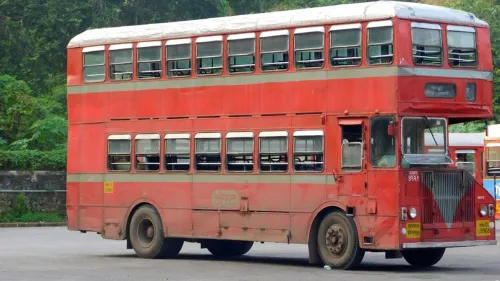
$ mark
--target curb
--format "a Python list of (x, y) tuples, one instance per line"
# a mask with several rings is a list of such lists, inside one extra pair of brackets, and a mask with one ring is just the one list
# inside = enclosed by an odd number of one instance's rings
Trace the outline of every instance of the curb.
[(0, 223), (0, 228), (8, 228), (27, 227), (52, 227), (67, 226), (67, 223), (65, 222), (52, 223), (48, 222), (29, 222), (27, 223)]

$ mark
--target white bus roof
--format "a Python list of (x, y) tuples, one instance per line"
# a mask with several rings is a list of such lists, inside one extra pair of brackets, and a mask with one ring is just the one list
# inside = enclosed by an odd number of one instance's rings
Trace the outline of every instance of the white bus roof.
[(372, 20), (388, 19), (394, 17), (412, 20), (424, 20), (457, 24), (460, 25), (489, 27), (487, 23), (479, 19), (470, 13), (449, 8), (425, 4), (390, 1), (378, 1), (364, 3), (348, 4), (275, 12), (203, 19), (197, 20), (153, 24), (94, 29), (88, 30), (74, 37), (68, 44), (68, 48), (84, 47), (97, 45), (126, 43), (166, 39), (185, 38), (196, 36), (202, 36), (249, 32), (259, 30), (267, 30), (282, 29), (294, 27), (356, 22)]
[[(449, 146), (470, 146), (481, 147), (484, 145), (484, 141), (485, 133), (449, 133)], [(425, 146), (436, 146), (434, 141), (430, 133), (425, 133)], [(435, 137), (438, 144), (442, 144), (443, 142), (442, 135), (438, 133), (434, 133), (434, 137)]]

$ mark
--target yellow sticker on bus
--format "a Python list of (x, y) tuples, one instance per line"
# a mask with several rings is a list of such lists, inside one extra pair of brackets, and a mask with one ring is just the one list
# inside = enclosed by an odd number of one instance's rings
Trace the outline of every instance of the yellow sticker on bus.
[(113, 193), (113, 182), (104, 182), (104, 193)]
[(490, 226), (490, 221), (488, 220), (478, 220), (476, 223), (476, 236), (489, 236), (491, 231)]
[(421, 227), (420, 223), (407, 223), (406, 226), (406, 237), (414, 239), (415, 238), (420, 238), (421, 234)]

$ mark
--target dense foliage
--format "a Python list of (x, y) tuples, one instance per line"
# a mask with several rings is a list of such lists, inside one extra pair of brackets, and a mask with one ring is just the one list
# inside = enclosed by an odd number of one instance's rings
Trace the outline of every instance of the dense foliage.
[[(64, 166), (64, 152), (66, 148), (67, 128), (66, 115), (67, 117), (65, 79), (66, 59), (66, 45), (72, 37), (89, 28), (163, 22), (288, 9), (319, 6), (343, 3), (366, 2), (361, 0), (167, 0), (48, 0), (44, 1), (30, 0), (0, 0), (0, 169), (30, 169), (47, 168), (58, 169)], [(495, 71), (495, 111), (498, 119), (500, 111), (500, 84), (498, 79), (500, 70), (500, 0), (407, 0), (407, 2), (423, 2), (452, 7), (468, 11), (490, 23)], [(483, 124), (472, 124), (454, 126), (454, 131), (480, 131), (484, 129)]]

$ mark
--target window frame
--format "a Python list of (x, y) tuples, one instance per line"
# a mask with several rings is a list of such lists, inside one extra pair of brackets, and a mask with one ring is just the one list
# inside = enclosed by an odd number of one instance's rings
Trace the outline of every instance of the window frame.
[[(159, 79), (163, 77), (163, 57), (162, 42), (160, 41), (152, 41), (150, 42), (139, 42), (136, 47), (137, 60), (136, 67), (136, 75), (137, 79), (144, 80)], [(141, 61), (139, 52), (140, 52), (141, 48), (142, 50), (150, 48), (156, 48), (154, 47), (159, 48), (160, 52), (160, 56), (159, 60), (153, 60)], [(154, 63), (159, 63), (160, 69), (156, 70), (140, 71), (140, 64), (151, 64)], [(161, 74), (157, 77), (140, 77), (141, 72), (142, 73), (158, 73)]]
[[(196, 50), (195, 56), (196, 66), (196, 72), (198, 76), (213, 76), (222, 75), (224, 68), (224, 41), (222, 35), (216, 35), (214, 36), (208, 36), (200, 37), (196, 38), (195, 42)], [(207, 56), (199, 57), (198, 54), (199, 44), (208, 43), (212, 43), (215, 42), (220, 42), (220, 56)], [(215, 58), (220, 58), (221, 62), (221, 67), (200, 67), (202, 60), (207, 59), (212, 59), (212, 63)], [(200, 73), (200, 70), (220, 70), (220, 73)]]
[[(237, 74), (254, 73), (256, 68), (256, 32), (250, 33), (232, 34), (227, 37), (227, 69), (229, 74)], [(231, 55), (230, 50), (230, 42), (232, 41), (245, 40), (249, 39), (253, 39), (253, 53), (243, 54)], [(237, 64), (231, 65), (231, 58), (234, 57), (234, 58), (239, 57), (251, 56), (252, 54), (254, 63), (252, 64), (245, 64), (239, 65)], [(233, 68), (245, 68), (250, 67), (250, 71), (241, 71), (243, 72), (236, 71), (232, 71)]]
[[(303, 173), (320, 173), (324, 172), (325, 168), (325, 135), (323, 130), (298, 130), (293, 133), (293, 157), (292, 164), (294, 172)], [(302, 171), (296, 169), (296, 155), (298, 154), (308, 156), (312, 155), (316, 156), (320, 153), (317, 151), (309, 152), (301, 151), (297, 152), (296, 147), (296, 142), (297, 138), (301, 138), (302, 137), (321, 137), (322, 144), (320, 154), (321, 152), (322, 162), (314, 162), (309, 165), (316, 165), (321, 164), (321, 170), (308, 170)]]
[[(290, 68), (290, 33), (288, 29), (279, 30), (267, 31), (261, 33), (259, 37), (260, 39), (259, 45), (260, 59), (260, 70), (263, 72), (271, 72), (288, 71)], [(286, 50), (282, 51), (262, 51), (262, 42), (266, 39), (276, 37), (280, 37), (282, 36), (286, 36), (286, 40), (287, 42), (286, 46)], [(287, 62), (275, 62), (263, 64), (263, 56), (267, 54), (282, 54), (287, 56)], [(272, 66), (275, 65), (286, 65), (286, 68), (282, 69), (278, 69), (266, 70), (263, 69), (264, 66)]]
[[(295, 69), (300, 70), (317, 69), (321, 69), (325, 67), (325, 30), (324, 26), (316, 26), (314, 27), (310, 27), (298, 28), (294, 30), (294, 40), (293, 44), (294, 48), (294, 65)], [(304, 34), (308, 33), (322, 33), (322, 45), (321, 49), (322, 59), (305, 60), (297, 61), (297, 52), (309, 51), (314, 52), (319, 48), (297, 49), (296, 45), (297, 41), (297, 35)], [(322, 62), (322, 66), (308, 67), (298, 67), (298, 64), (304, 64), (309, 62), (310, 63), (318, 62)]]
[[(329, 40), (328, 51), (329, 49), (329, 57), (328, 59), (330, 67), (336, 67), (334, 68), (345, 67), (356, 67), (361, 66), (363, 58), (363, 48), (362, 27), (361, 23), (357, 23), (353, 24), (348, 24), (332, 25), (329, 30), (328, 36)], [(335, 36), (332, 36), (335, 31), (344, 31), (347, 30), (359, 30), (359, 45), (334, 46), (331, 45), (334, 42)], [(358, 57), (341, 58), (337, 58), (338, 61), (359, 60), (359, 64), (339, 65), (332, 65), (332, 54), (334, 49), (343, 49), (347, 50), (350, 48), (354, 48), (358, 47), (360, 56)]]
[[(289, 131), (264, 131), (259, 133), (258, 140), (258, 150), (259, 168), (259, 172), (264, 173), (287, 173), (290, 169), (289, 143), (288, 132)], [(263, 166), (261, 159), (262, 152), (261, 143), (262, 138), (285, 138), (286, 142), (286, 153), (285, 151), (287, 158), (286, 166), (287, 166), (286, 170), (280, 171), (263, 171), (262, 168), (262, 164)], [(264, 164), (267, 165), (271, 166), (271, 164)], [(267, 154), (271, 154), (272, 153), (267, 153)], [(285, 164), (280, 164), (283, 165)]]
[[(194, 137), (195, 142), (194, 143), (194, 168), (196, 172), (205, 173), (220, 173), (222, 170), (222, 161), (223, 157), (222, 152), (222, 134), (215, 132), (208, 132), (206, 133), (196, 133)], [(219, 163), (203, 163), (203, 165), (217, 165), (219, 170), (199, 170), (198, 167), (199, 163), (197, 158), (199, 154), (204, 155), (219, 155)], [(219, 140), (219, 145), (218, 152), (208, 152), (200, 153), (196, 150), (197, 146), (197, 140), (206, 140), (208, 139), (212, 140), (215, 139)]]
[[(412, 60), (415, 66), (428, 66), (439, 67), (443, 66), (444, 62), (443, 34), (442, 28), (440, 24), (435, 24), (419, 22), (411, 22), (411, 29), (412, 51)], [(439, 31), (440, 39), (440, 44), (439, 46), (415, 44), (413, 40), (414, 33), (415, 29), (434, 30)], [(418, 58), (430, 57), (425, 55), (416, 56), (418, 51), (419, 50), (413, 49), (418, 47), (424, 47), (439, 48), (440, 50), (439, 54), (440, 58), (440, 64), (431, 64), (417, 63), (416, 60)], [(425, 49), (423, 52), (426, 53)], [(430, 52), (432, 51), (426, 51)]]
[[(367, 37), (366, 42), (367, 61), (368, 65), (392, 65), (394, 62), (395, 51), (394, 44), (394, 25), (392, 20), (384, 20), (380, 21), (373, 21), (368, 23), (366, 30)], [(387, 27), (391, 27), (391, 43), (380, 43), (370, 44), (370, 30), (377, 28), (384, 28)], [(370, 46), (382, 46), (384, 45), (388, 45), (392, 48), (392, 52), (390, 55), (386, 55), (370, 56)], [(391, 57), (391, 62), (373, 63), (371, 61), (372, 59), (377, 60), (386, 58), (387, 57)]]
[[(188, 38), (182, 39), (173, 39), (165, 41), (165, 61), (166, 65), (165, 69), (166, 75), (169, 79), (176, 78), (180, 78), (191, 77), (193, 73), (193, 56), (192, 52), (193, 48), (193, 44), (192, 39)], [(168, 46), (179, 46), (181, 45), (189, 45), (189, 58), (184, 58), (168, 59)], [(183, 69), (176, 69), (170, 70), (169, 65), (169, 61), (189, 61), (189, 68)], [(169, 75), (169, 73), (173, 73), (177, 71), (189, 71), (189, 73), (185, 75)]]
[[(107, 171), (110, 172), (130, 172), (132, 168), (132, 136), (129, 134), (112, 134), (108, 136), (107, 141), (107, 155), (106, 153), (107, 161)], [(110, 151), (110, 142), (112, 141), (116, 141), (118, 140), (127, 140), (129, 143), (129, 150), (128, 154), (124, 153), (115, 153), (111, 154)], [(119, 162), (111, 162), (111, 157), (113, 156), (128, 156), (129, 160), (129, 162), (117, 163)], [(128, 169), (118, 170), (111, 169), (112, 165), (128, 165)]]
[[(126, 43), (122, 44), (118, 44), (112, 45), (109, 48), (108, 58), (109, 64), (109, 80), (112, 82), (129, 81), (133, 80), (134, 74), (134, 51), (133, 44), (131, 43)], [(111, 57), (113, 52), (116, 51), (123, 51), (126, 50), (130, 50), (130, 61), (128, 62), (112, 63)], [(130, 72), (123, 72), (118, 74), (114, 74), (112, 70), (113, 66), (118, 65), (128, 65), (126, 64), (130, 64)], [(122, 79), (113, 79), (114, 75), (121, 75)], [(130, 75), (130, 78), (126, 79), (123, 79), (124, 74), (125, 75)]]
[[(225, 163), (227, 172), (236, 173), (251, 173), (254, 171), (256, 162), (255, 159), (255, 140), (253, 132), (227, 132), (225, 139), (226, 144), (225, 147), (225, 159), (226, 159)], [(247, 170), (241, 171), (230, 170), (229, 168), (230, 162), (228, 157), (232, 155), (251, 156), (252, 162), (251, 164), (242, 163), (241, 165), (252, 166), (251, 170)], [(229, 144), (228, 146), (230, 140), (234, 140), (236, 139), (245, 140), (252, 139), (252, 152), (243, 152), (237, 153), (233, 152), (229, 152)]]
[[(167, 133), (164, 137), (164, 141), (163, 145), (164, 147), (163, 156), (165, 160), (164, 169), (167, 173), (179, 173), (186, 172), (190, 172), (193, 164), (192, 157), (192, 151), (191, 147), (192, 147), (191, 135), (188, 133)], [(177, 140), (180, 139), (187, 139), (189, 142), (189, 149), (188, 153), (176, 152), (171, 152), (168, 150), (167, 141), (170, 140)], [(176, 163), (177, 164), (167, 162), (167, 155), (186, 156), (187, 154), (189, 162), (187, 163), (188, 169), (184, 170), (168, 170), (168, 165), (181, 165), (186, 166), (186, 164), (180, 163), (182, 164)]]
[[(84, 83), (101, 83), (105, 81), (107, 76), (106, 57), (106, 50), (104, 45), (100, 46), (86, 47), (82, 49), (82, 79)], [(91, 80), (93, 81), (86, 80), (85, 69), (87, 67), (98, 67), (102, 66), (104, 70), (102, 74), (94, 74), (90, 76), (103, 76), (102, 80)], [(100, 53), (98, 52), (102, 52), (103, 63), (99, 64), (85, 65), (85, 55), (91, 53)]]
[[(447, 25), (447, 34), (446, 39), (447, 43), (448, 63), (449, 66), (453, 68), (477, 68), (479, 65), (479, 56), (477, 42), (477, 33), (475, 28), (473, 27), (467, 26), (451, 25)], [(474, 65), (466, 66), (458, 65), (456, 66), (452, 65), (453, 58), (452, 60), (451, 57), (449, 39), (449, 35), (450, 31), (453, 32), (472, 33), (474, 38), (474, 57), (475, 55)]]
[[(158, 172), (160, 171), (161, 163), (161, 143), (160, 134), (137, 134), (134, 139), (134, 167), (135, 171), (142, 172)], [(158, 152), (156, 153), (151, 153), (151, 155), (155, 154), (158, 158), (158, 162), (156, 163), (149, 163), (149, 162), (142, 165), (157, 165), (159, 169), (153, 170), (145, 170), (139, 169), (139, 164), (143, 164), (138, 162), (137, 157), (139, 157), (146, 154), (142, 153), (138, 153), (138, 148), (137, 146), (140, 140), (158, 140), (159, 147), (158, 148)]]

